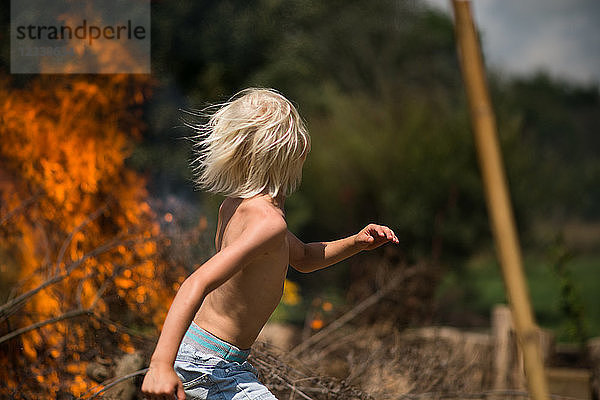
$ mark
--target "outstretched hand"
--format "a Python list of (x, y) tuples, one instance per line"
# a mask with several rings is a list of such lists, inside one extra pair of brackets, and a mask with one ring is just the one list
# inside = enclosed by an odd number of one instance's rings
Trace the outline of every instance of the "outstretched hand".
[(373, 224), (369, 224), (358, 233), (355, 236), (355, 243), (363, 250), (372, 250), (388, 242), (398, 244), (399, 241), (394, 232), (389, 228), (385, 226)]

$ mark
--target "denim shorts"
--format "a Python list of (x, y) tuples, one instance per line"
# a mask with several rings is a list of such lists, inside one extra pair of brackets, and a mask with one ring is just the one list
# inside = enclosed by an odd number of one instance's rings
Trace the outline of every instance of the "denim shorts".
[(263, 384), (258, 381), (256, 369), (246, 360), (249, 354), (250, 350), (242, 350), (220, 339), (199, 327), (192, 322), (179, 348), (174, 366), (177, 374), (182, 380), (187, 399), (218, 400), (276, 400), (276, 398)]

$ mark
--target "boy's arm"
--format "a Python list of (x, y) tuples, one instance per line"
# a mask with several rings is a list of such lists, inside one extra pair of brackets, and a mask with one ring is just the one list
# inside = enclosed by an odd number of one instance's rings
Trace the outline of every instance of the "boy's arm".
[(174, 371), (173, 366), (180, 343), (194, 316), (208, 293), (215, 289), (225, 282), (257, 256), (272, 249), (284, 240), (287, 231), (284, 219), (262, 219), (258, 224), (248, 224), (253, 228), (248, 228), (240, 237), (242, 238), (222, 249), (199, 268), (183, 282), (172, 303), (166, 318), (147, 373), (142, 388), (143, 393), (152, 396), (157, 396), (177, 394), (178, 398), (185, 399), (181, 382)]
[(388, 227), (374, 224), (369, 224), (356, 234), (342, 239), (328, 242), (315, 242), (306, 244), (301, 241), (294, 235), (288, 231), (288, 240), (290, 248), (290, 265), (300, 272), (310, 272), (321, 269), (341, 261), (363, 250), (371, 250), (380, 246), (388, 242), (398, 243), (398, 239), (392, 230)]

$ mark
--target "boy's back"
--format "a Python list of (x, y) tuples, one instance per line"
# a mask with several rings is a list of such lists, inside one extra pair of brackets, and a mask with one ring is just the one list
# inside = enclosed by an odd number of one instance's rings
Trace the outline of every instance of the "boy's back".
[(289, 246), (286, 239), (286, 226), (282, 210), (276, 206), (271, 198), (266, 195), (249, 199), (226, 198), (222, 204), (219, 211), (215, 245), (218, 252), (239, 241), (252, 240), (247, 236), (264, 234), (264, 229), (277, 230), (266, 251), (259, 255), (227, 281), (207, 295), (194, 319), (197, 325), (222, 339), (243, 349), (250, 348), (260, 331), (279, 302), (283, 291), (283, 286), (289, 261)]
[(302, 272), (310, 272), (329, 266), (363, 250), (371, 250), (389, 241), (399, 241), (388, 227), (370, 224), (353, 236), (329, 242), (304, 243), (287, 230), (283, 209), (284, 199), (299, 185), (303, 165), (310, 149), (310, 138), (299, 115), (291, 103), (275, 91), (262, 89), (249, 89), (239, 94), (213, 114), (207, 123), (196, 127), (201, 133), (197, 160), (198, 182), (202, 188), (227, 196), (219, 211), (215, 244), (217, 252), (182, 283), (167, 315), (142, 388), (151, 399), (162, 399), (176, 395), (181, 400), (187, 396), (196, 399), (247, 399), (271, 400), (275, 398), (257, 379), (255, 369), (246, 360), (251, 346), (281, 298), (288, 264)]

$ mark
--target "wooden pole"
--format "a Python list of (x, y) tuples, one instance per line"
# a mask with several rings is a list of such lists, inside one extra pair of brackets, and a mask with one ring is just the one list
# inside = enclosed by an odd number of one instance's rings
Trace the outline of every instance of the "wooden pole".
[(522, 350), (529, 392), (534, 400), (548, 400), (549, 396), (538, 340), (538, 331), (534, 320), (522, 265), (522, 259), (499, 148), (495, 121), (487, 88), (482, 58), (476, 31), (471, 15), (470, 2), (463, 0), (452, 0), (455, 18), (455, 25), (460, 63), (467, 94), (478, 157), (484, 185), (489, 215), (500, 261), (508, 298), (513, 315), (516, 334)]

